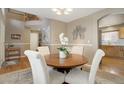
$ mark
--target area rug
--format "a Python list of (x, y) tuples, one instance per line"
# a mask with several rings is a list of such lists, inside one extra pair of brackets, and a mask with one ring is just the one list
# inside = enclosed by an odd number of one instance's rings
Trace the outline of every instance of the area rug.
[(13, 60), (15, 61), (7, 61), (3, 62), (2, 67), (4, 67), (17, 64), (20, 62), (17, 60)]
[[(32, 73), (31, 68), (27, 68), (25, 69), (19, 70), (3, 74), (0, 74), (0, 84), (32, 84), (33, 82)], [(124, 77), (120, 77), (106, 72), (100, 71), (98, 71), (96, 77), (96, 84), (124, 84)], [(86, 68), (85, 69), (87, 72)]]
[(7, 73), (1, 74), (0, 75), (0, 84), (32, 84), (33, 82), (32, 76), (32, 72), (30, 68), (26, 68), (26, 69), (19, 70)]

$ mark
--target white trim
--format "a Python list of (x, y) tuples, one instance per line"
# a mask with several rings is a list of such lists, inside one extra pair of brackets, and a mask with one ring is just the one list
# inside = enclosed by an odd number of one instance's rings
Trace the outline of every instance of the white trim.
[[(92, 46), (92, 44), (69, 44), (65, 46), (75, 46), (73, 45), (78, 46)], [(57, 46), (61, 46), (63, 44), (42, 44), (44, 45)]]
[[(71, 46), (75, 45), (80, 46), (92, 46), (92, 44), (84, 43), (86, 44), (75, 44), (71, 43), (73, 44), (69, 44), (65, 46)], [(5, 43), (5, 45), (11, 44), (18, 45), (27, 45), (32, 43)], [(44, 45), (57, 46), (61, 45), (63, 44), (42, 44)]]
[(5, 43), (5, 45), (11, 44), (16, 45), (29, 45), (31, 43)]

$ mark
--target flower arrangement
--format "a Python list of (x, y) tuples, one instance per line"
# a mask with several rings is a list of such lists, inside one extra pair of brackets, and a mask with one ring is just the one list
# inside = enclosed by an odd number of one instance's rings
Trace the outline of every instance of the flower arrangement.
[(66, 46), (68, 45), (68, 38), (66, 37), (64, 37), (64, 33), (61, 33), (59, 36), (60, 41), (61, 45), (62, 46), (58, 48), (59, 50), (60, 59), (61, 58), (67, 58), (65, 57), (69, 56), (69, 52)]

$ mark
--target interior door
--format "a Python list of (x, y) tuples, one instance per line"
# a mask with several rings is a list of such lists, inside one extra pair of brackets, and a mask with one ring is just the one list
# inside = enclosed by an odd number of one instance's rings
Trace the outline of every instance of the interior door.
[(30, 35), (30, 49), (32, 50), (36, 50), (38, 46), (38, 45), (39, 41), (38, 43), (39, 37), (39, 33), (37, 32), (31, 32)]

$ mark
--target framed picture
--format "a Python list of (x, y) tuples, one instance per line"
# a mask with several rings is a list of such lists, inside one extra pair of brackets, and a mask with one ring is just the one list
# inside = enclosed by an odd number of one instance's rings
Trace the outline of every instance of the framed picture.
[(21, 38), (21, 34), (11, 34), (11, 39), (15, 39), (20, 40)]

